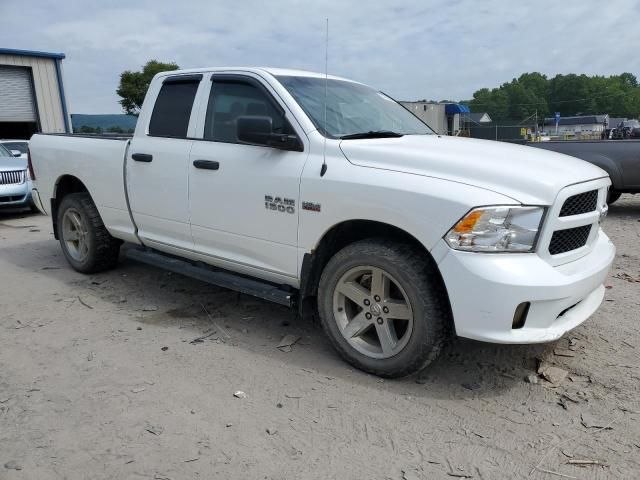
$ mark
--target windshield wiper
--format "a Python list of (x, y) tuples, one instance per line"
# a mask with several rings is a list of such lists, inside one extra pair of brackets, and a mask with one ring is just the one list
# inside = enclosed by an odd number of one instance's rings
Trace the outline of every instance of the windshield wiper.
[(396, 132), (385, 130), (381, 130), (379, 131), (372, 131), (356, 133), (344, 135), (339, 137), (341, 139), (357, 139), (380, 138), (391, 138), (402, 137), (403, 134)]

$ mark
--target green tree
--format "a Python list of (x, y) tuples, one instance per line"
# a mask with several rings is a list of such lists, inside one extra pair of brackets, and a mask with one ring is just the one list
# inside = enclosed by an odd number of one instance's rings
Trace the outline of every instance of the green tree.
[(151, 81), (156, 74), (165, 71), (179, 70), (179, 66), (175, 63), (165, 63), (154, 60), (149, 60), (143, 67), (141, 71), (124, 71), (120, 77), (120, 83), (116, 93), (122, 98), (119, 102), (127, 114), (138, 115)]
[(551, 80), (549, 97), (550, 107), (552, 111), (559, 111), (564, 116), (580, 115), (607, 112), (596, 112), (597, 105), (596, 99), (600, 92), (594, 92), (592, 79), (584, 75), (569, 74), (567, 75), (558, 75)]
[(509, 105), (508, 110), (509, 118), (514, 119), (524, 119), (528, 117), (532, 117), (538, 111), (542, 112), (546, 110), (546, 100), (537, 96), (534, 90), (526, 88), (523, 84), (514, 79), (510, 84), (506, 85), (505, 90), (508, 96)]
[(559, 75), (549, 79), (544, 75), (537, 72), (523, 73), (518, 78), (493, 89), (483, 88), (475, 92), (471, 101), (467, 102), (474, 112), (486, 112), (496, 121), (508, 119), (520, 121), (537, 113), (539, 119), (550, 116), (557, 111), (563, 116), (606, 114), (617, 117), (636, 118), (640, 116), (640, 86), (635, 75), (627, 72), (609, 77), (580, 75), (575, 74)]
[(509, 110), (509, 99), (507, 93), (501, 88), (495, 88), (491, 90), (484, 88), (475, 92), (471, 101), (469, 101), (469, 106), (473, 112), (487, 112), (493, 120), (498, 120), (507, 118)]

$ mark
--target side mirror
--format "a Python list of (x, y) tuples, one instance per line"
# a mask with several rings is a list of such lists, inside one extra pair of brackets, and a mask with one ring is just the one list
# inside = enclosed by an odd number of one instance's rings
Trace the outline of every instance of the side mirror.
[(15, 157), (19, 157), (23, 154), (18, 150), (11, 150), (12, 155)]
[(270, 117), (262, 116), (241, 116), (236, 119), (237, 131), (237, 139), (243, 142), (261, 145), (268, 145), (268, 140), (273, 133), (272, 120)]
[(241, 116), (236, 119), (237, 137), (239, 141), (251, 144), (268, 146), (284, 150), (297, 151), (302, 151), (303, 147), (298, 137), (292, 134), (282, 134), (273, 132), (272, 118), (265, 116)]

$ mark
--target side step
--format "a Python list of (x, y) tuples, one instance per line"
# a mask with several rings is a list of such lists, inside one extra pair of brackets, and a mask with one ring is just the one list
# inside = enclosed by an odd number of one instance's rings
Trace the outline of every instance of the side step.
[(267, 282), (253, 279), (226, 271), (207, 266), (200, 266), (188, 261), (147, 249), (133, 247), (126, 250), (125, 255), (129, 258), (147, 264), (190, 277), (225, 288), (233, 290), (290, 307), (294, 305), (295, 294), (284, 287)]

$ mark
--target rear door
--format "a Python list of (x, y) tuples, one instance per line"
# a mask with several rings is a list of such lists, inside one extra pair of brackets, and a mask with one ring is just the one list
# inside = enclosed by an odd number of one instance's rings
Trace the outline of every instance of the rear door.
[(128, 152), (127, 165), (127, 183), (131, 208), (138, 230), (138, 235), (144, 242), (161, 250), (190, 250), (193, 246), (189, 224), (188, 186), (189, 156), (193, 143), (190, 133), (195, 127), (194, 100), (203, 75), (178, 75), (166, 77), (159, 88), (151, 115), (138, 120), (149, 123), (143, 133), (137, 130)]
[(297, 133), (304, 143), (306, 138), (293, 117), (277, 99), (267, 84), (250, 75), (213, 74), (207, 108), (200, 121), (203, 125), (198, 133), (201, 140), (195, 143), (190, 154), (189, 177), (191, 226), (195, 249), (205, 261), (250, 274), (273, 280), (297, 277), (297, 240), (300, 176), (308, 154), (308, 145), (303, 152), (279, 150), (275, 148), (242, 143), (237, 139), (236, 122), (240, 116), (259, 116), (271, 118), (275, 133)]

